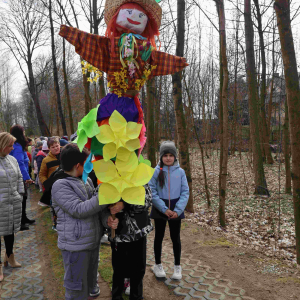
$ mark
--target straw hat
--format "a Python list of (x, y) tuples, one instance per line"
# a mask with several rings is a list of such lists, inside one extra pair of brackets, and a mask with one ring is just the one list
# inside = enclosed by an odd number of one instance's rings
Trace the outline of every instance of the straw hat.
[(134, 3), (138, 4), (149, 14), (150, 18), (154, 20), (157, 27), (157, 31), (159, 30), (161, 23), (162, 14), (162, 10), (159, 4), (154, 0), (106, 0), (105, 7), (105, 11), (104, 15), (105, 21), (107, 25), (111, 19), (115, 14), (121, 5), (125, 4), (126, 3)]

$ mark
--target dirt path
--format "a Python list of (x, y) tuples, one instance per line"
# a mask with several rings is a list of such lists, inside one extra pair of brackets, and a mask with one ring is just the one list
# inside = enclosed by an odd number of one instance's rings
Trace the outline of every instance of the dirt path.
[[(231, 280), (231, 286), (240, 288), (245, 292), (244, 297), (234, 299), (246, 299), (250, 297), (257, 300), (279, 300), (300, 299), (300, 275), (297, 268), (289, 266), (278, 260), (271, 259), (262, 254), (246, 248), (240, 247), (227, 240), (222, 236), (191, 223), (184, 222), (181, 235), (183, 257), (191, 254), (194, 262), (199, 261), (201, 265), (209, 266), (212, 272), (216, 272), (221, 276), (217, 280), (225, 279), (227, 284)], [(50, 300), (63, 299), (63, 289), (61, 280), (52, 270), (53, 262), (51, 262), (50, 255), (47, 246), (42, 239), (38, 244), (40, 248), (41, 270), (43, 275), (44, 289), (44, 298)], [(144, 299), (147, 300), (153, 299), (158, 300), (163, 300), (168, 299), (172, 300), (189, 299), (184, 296), (176, 296), (172, 287), (168, 286), (164, 283), (156, 280), (150, 268), (152, 263), (149, 259), (153, 254), (151, 250), (153, 241), (153, 232), (148, 239), (149, 246), (148, 251), (148, 264), (146, 274), (144, 280)], [(41, 218), (45, 209), (37, 205), (39, 194), (34, 191), (30, 208), (37, 211), (37, 219)], [(101, 291), (101, 295), (97, 299), (110, 300), (110, 289), (107, 283), (100, 278), (99, 282)], [(36, 225), (37, 232), (41, 233), (48, 230), (38, 221)], [(171, 245), (167, 228), (164, 245)], [(172, 262), (165, 266), (169, 273), (171, 268)], [(215, 299), (224, 299), (220, 295), (214, 294)], [(226, 296), (225, 300), (234, 298)], [(195, 283), (188, 285), (193, 287)], [(165, 246), (163, 251), (167, 251)]]

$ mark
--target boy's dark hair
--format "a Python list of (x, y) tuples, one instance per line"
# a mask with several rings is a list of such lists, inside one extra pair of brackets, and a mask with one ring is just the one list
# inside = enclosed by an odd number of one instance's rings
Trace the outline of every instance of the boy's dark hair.
[(71, 143), (73, 144), (68, 144), (62, 148), (62, 150), (60, 156), (61, 168), (65, 171), (71, 171), (73, 167), (79, 163), (79, 164), (83, 165), (83, 164), (89, 155), (89, 152), (85, 147), (81, 153), (77, 145), (78, 144)]
[(10, 128), (10, 134), (14, 136), (16, 138), (16, 142), (20, 144), (21, 146), (24, 151), (27, 144), (28, 143), (26, 138), (24, 134), (24, 127), (20, 125), (16, 124)]

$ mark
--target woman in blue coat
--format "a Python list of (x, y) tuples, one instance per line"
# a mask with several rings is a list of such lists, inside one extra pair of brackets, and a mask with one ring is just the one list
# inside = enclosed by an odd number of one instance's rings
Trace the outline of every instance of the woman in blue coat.
[(184, 210), (187, 204), (189, 196), (189, 188), (184, 170), (180, 168), (177, 158), (177, 151), (175, 145), (172, 141), (164, 141), (160, 147), (160, 161), (156, 168), (153, 176), (149, 183), (152, 193), (153, 206), (150, 216), (154, 220), (155, 226), (155, 237), (154, 244), (155, 264), (153, 268), (153, 271), (156, 277), (166, 277), (161, 261), (162, 243), (164, 236), (166, 224), (168, 220), (170, 230), (170, 234), (173, 245), (173, 249), (175, 261), (174, 266), (174, 272), (171, 278), (179, 280), (182, 278), (180, 262), (181, 252), (180, 230), (181, 226), (181, 221), (184, 217)]
[(13, 125), (10, 130), (10, 134), (16, 138), (14, 145), (14, 149), (10, 153), (11, 156), (15, 157), (19, 165), (20, 170), (23, 177), (25, 192), (23, 196), (22, 206), (21, 231), (30, 229), (25, 224), (33, 224), (36, 220), (31, 220), (27, 218), (26, 211), (27, 189), (27, 185), (34, 182), (30, 179), (29, 170), (29, 159), (25, 150), (27, 144), (27, 140), (24, 133), (24, 128), (19, 125)]

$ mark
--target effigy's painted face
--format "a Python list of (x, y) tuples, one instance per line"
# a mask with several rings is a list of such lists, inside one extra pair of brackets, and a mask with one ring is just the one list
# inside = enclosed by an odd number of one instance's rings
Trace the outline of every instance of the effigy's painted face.
[(121, 9), (117, 17), (116, 24), (126, 28), (130, 30), (133, 30), (135, 33), (140, 34), (145, 30), (148, 20), (148, 18), (146, 14), (142, 12), (137, 9)]

